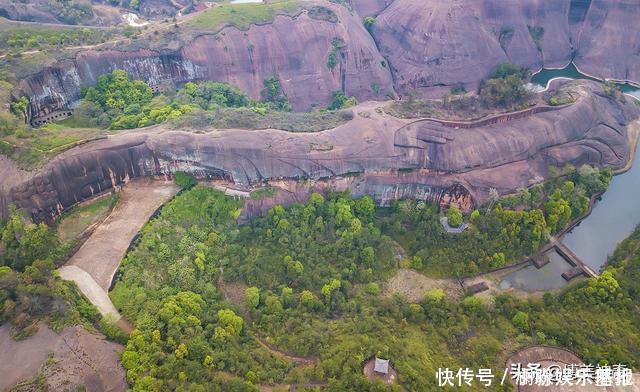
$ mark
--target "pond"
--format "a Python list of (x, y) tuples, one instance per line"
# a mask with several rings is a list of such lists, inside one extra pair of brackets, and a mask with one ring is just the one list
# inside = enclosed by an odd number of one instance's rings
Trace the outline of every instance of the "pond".
[(560, 288), (568, 284), (561, 275), (573, 267), (568, 263), (555, 251), (551, 251), (546, 254), (550, 261), (548, 264), (539, 269), (532, 265), (525, 267), (506, 276), (500, 283), (500, 288), (504, 290), (512, 288), (529, 292), (544, 291), (548, 291)]
[[(580, 79), (598, 81), (602, 80), (581, 73), (576, 67), (573, 62), (572, 62), (563, 68), (559, 69), (543, 69), (532, 75), (530, 83), (545, 90), (548, 86), (548, 84), (551, 80), (560, 78), (569, 79)], [(623, 92), (635, 97), (635, 98), (640, 99), (640, 88), (628, 83), (617, 83), (617, 84)], [(542, 89), (538, 89), (539, 92)]]
[(594, 207), (592, 214), (583, 221), (561, 240), (568, 247), (584, 262), (598, 272), (606, 262), (609, 255), (613, 253), (619, 242), (628, 237), (640, 222), (640, 205), (637, 198), (640, 191), (640, 148), (636, 153), (634, 164), (629, 171), (613, 178), (608, 189)]
[[(640, 192), (640, 149), (636, 150), (633, 166), (630, 170), (613, 178), (607, 191), (596, 203), (591, 214), (569, 233), (562, 238), (562, 242), (584, 262), (596, 271), (600, 271), (619, 243), (631, 234), (634, 229), (640, 222), (640, 205), (637, 201), (637, 196)], [(559, 275), (572, 267), (554, 251), (547, 253), (551, 262), (540, 269), (529, 266), (508, 275), (499, 283), (504, 290), (512, 287), (527, 291), (547, 291), (565, 286), (567, 282)], [(573, 79), (594, 79), (579, 72), (574, 65), (570, 64), (563, 69), (543, 70), (532, 77), (532, 83), (545, 86), (551, 79), (561, 77)], [(620, 84), (623, 91), (640, 99), (640, 89), (628, 84)]]

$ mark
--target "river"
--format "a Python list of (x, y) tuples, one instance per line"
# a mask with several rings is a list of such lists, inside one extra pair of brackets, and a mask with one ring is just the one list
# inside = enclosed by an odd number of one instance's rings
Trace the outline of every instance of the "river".
[[(605, 194), (595, 204), (592, 213), (575, 228), (561, 239), (583, 262), (599, 272), (619, 243), (631, 234), (634, 229), (640, 222), (640, 205), (635, 197), (640, 191), (640, 149), (637, 149), (633, 166), (630, 170), (613, 178)], [(507, 289), (511, 287), (527, 291), (546, 291), (560, 288), (568, 284), (560, 275), (573, 267), (552, 250), (547, 255), (552, 262), (539, 269), (529, 266), (508, 275), (500, 282), (500, 288)], [(582, 79), (594, 79), (580, 72), (571, 64), (562, 69), (543, 70), (533, 76), (531, 82), (536, 85), (546, 88), (549, 81), (555, 78)], [(623, 91), (628, 94), (640, 99), (640, 89), (629, 84), (620, 84)]]

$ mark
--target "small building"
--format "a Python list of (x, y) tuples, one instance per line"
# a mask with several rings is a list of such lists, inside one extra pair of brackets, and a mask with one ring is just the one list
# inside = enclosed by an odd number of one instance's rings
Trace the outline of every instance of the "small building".
[(393, 384), (397, 383), (397, 372), (393, 368), (389, 360), (382, 359), (377, 357), (371, 357), (366, 363), (363, 370), (366, 377), (370, 380), (380, 380), (386, 384)]
[(465, 223), (463, 223), (458, 227), (453, 227), (449, 225), (448, 221), (448, 217), (444, 216), (440, 218), (440, 222), (444, 229), (450, 234), (460, 234), (469, 226)]
[(374, 372), (380, 374), (387, 375), (389, 371), (389, 360), (387, 360), (381, 359), (376, 357), (375, 360), (374, 368)]

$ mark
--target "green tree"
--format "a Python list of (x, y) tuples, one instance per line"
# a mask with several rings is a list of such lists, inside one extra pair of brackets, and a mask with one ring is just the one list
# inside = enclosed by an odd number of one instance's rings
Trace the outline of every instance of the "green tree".
[(354, 106), (358, 104), (356, 97), (347, 97), (344, 92), (340, 91), (335, 91), (332, 96), (332, 100), (330, 104), (327, 109), (330, 110), (336, 110), (349, 108)]
[(307, 307), (311, 305), (312, 305), (315, 300), (315, 296), (311, 291), (307, 290), (303, 290), (300, 295), (300, 304)]
[(21, 96), (17, 101), (11, 103), (11, 111), (16, 115), (20, 117), (26, 122), (27, 118), (27, 108), (29, 104), (29, 98), (25, 96)]
[(370, 16), (369, 16), (365, 18), (364, 17), (363, 24), (364, 26), (371, 34), (373, 26), (375, 24), (376, 20), (374, 17)]
[(235, 314), (234, 310), (227, 309), (223, 309), (218, 311), (217, 315), (218, 319), (218, 325), (215, 329), (214, 336), (218, 339), (224, 340), (230, 337), (238, 336), (242, 330), (243, 324), (243, 319)]
[(341, 284), (340, 280), (336, 279), (332, 279), (331, 281), (323, 286), (321, 290), (322, 295), (324, 296), (326, 300), (329, 300), (333, 292), (341, 288)]
[(250, 308), (257, 308), (259, 304), (260, 298), (260, 292), (259, 288), (255, 287), (250, 287), (245, 290), (245, 301)]
[(174, 178), (176, 185), (177, 185), (183, 189), (189, 189), (196, 185), (197, 181), (194, 176), (188, 173), (182, 171), (178, 171), (174, 173)]
[(529, 330), (529, 315), (525, 312), (519, 311), (513, 316), (512, 321), (513, 325), (518, 328), (524, 332), (530, 331)]
[(101, 75), (96, 86), (83, 90), (83, 98), (89, 101), (98, 103), (105, 111), (112, 110), (123, 112), (130, 105), (136, 104), (141, 106), (150, 102), (152, 97), (152, 92), (150, 87), (144, 82), (140, 80), (131, 80), (126, 71), (118, 69), (109, 74)]
[(265, 79), (263, 83), (264, 87), (261, 91), (261, 100), (266, 103), (275, 110), (282, 111), (291, 111), (287, 96), (282, 89), (279, 78), (275, 77), (266, 79)]
[(459, 227), (462, 223), (462, 214), (460, 210), (457, 206), (453, 205), (452, 205), (447, 212), (448, 222), (451, 227)]

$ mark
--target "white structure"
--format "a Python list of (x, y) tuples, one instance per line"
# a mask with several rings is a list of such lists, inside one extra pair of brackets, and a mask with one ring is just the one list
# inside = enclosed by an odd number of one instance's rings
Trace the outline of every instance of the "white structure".
[(380, 359), (376, 357), (375, 359), (374, 372), (377, 373), (386, 375), (388, 374), (389, 366), (389, 360)]

